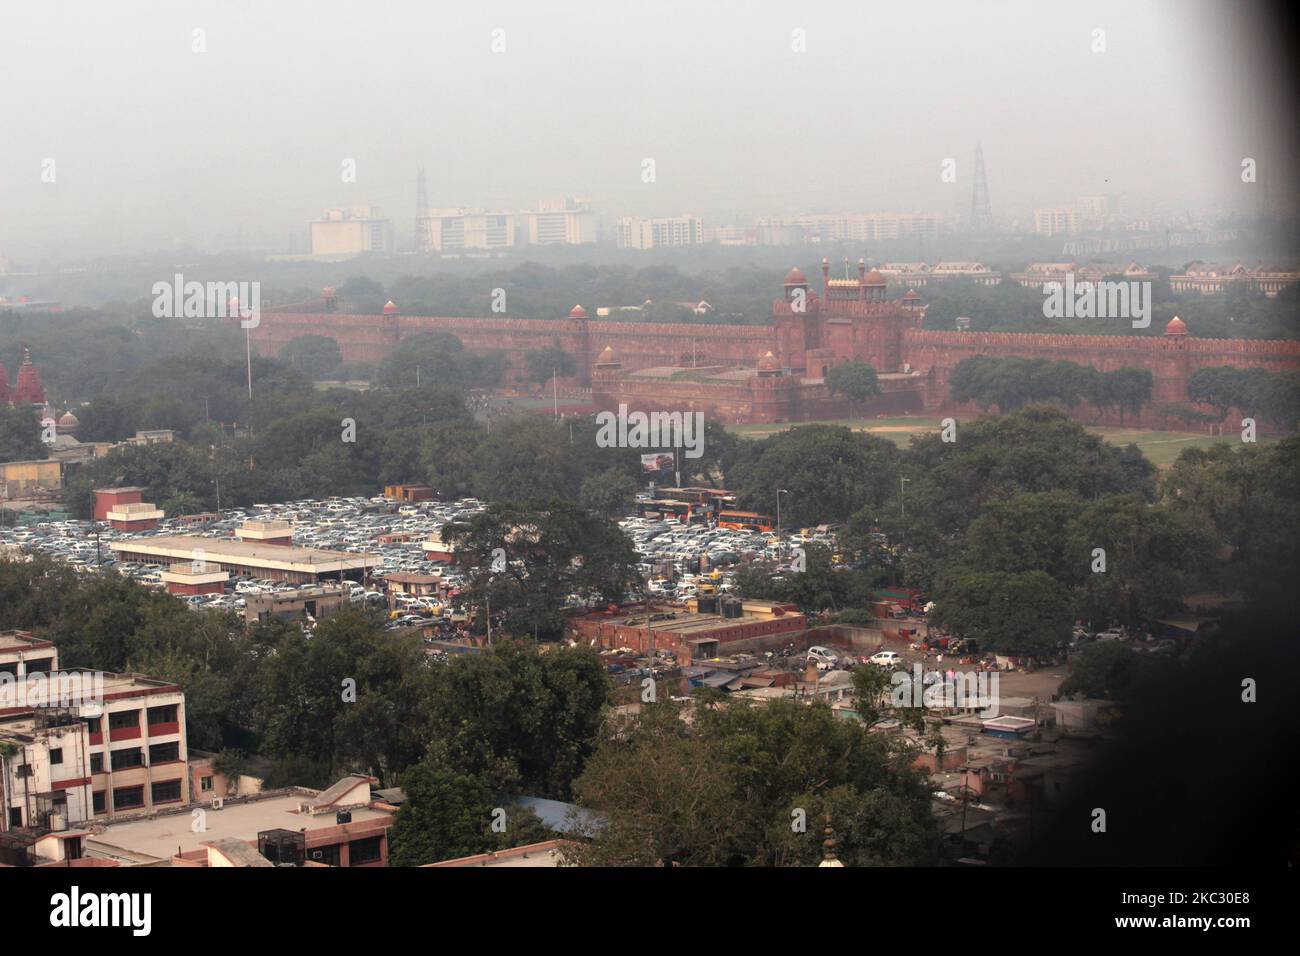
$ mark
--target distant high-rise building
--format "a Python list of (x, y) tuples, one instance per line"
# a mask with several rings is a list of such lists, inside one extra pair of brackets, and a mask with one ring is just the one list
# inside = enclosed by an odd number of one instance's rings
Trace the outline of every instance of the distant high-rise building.
[(1101, 225), (1110, 213), (1110, 197), (1104, 194), (1095, 194), (1078, 197), (1075, 204), (1081, 220)]
[(652, 218), (621, 217), (617, 223), (617, 243), (620, 248), (644, 249), (701, 244), (704, 240), (702, 219), (684, 214), (680, 217)]
[(413, 241), (416, 252), (428, 252), (430, 234), (428, 221), (429, 209), (425, 171), (423, 167), (418, 167), (417, 172), (417, 183), (416, 212), (413, 233)]
[(1079, 230), (1079, 219), (1078, 210), (1072, 206), (1063, 206), (1059, 207), (1034, 209), (1034, 233), (1040, 235), (1047, 236), (1076, 234)]
[(755, 230), (738, 225), (727, 225), (704, 229), (704, 242), (709, 243), (716, 243), (720, 245), (757, 245), (757, 234)]
[(357, 206), (350, 209), (326, 209), (322, 218), (310, 223), (312, 256), (342, 256), (373, 252), (387, 253), (392, 251), (392, 231), (390, 222), (380, 216), (377, 208), (366, 206)]
[(939, 235), (941, 220), (937, 215), (926, 213), (877, 212), (873, 213), (840, 213), (804, 215), (785, 218), (765, 217), (758, 220), (757, 236), (760, 244), (783, 245), (795, 242), (879, 242), (917, 236), (931, 238)]
[(516, 221), (514, 212), (497, 212), (460, 208), (430, 210), (427, 218), (428, 228), (427, 248), (439, 251), (488, 250), (511, 248), (516, 244)]
[(527, 234), (528, 243), (534, 245), (579, 245), (596, 241), (596, 220), (588, 205), (582, 200), (560, 198), (540, 201), (537, 210), (521, 214)]
[(993, 224), (983, 153), (981, 143), (977, 143), (975, 158), (972, 197), (971, 228), (977, 232), (987, 232), (992, 230)]

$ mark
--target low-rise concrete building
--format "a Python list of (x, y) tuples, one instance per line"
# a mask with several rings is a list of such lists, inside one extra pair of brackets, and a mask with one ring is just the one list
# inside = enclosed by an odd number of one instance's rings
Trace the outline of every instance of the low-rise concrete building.
[(572, 845), (572, 841), (556, 839), (504, 850), (453, 859), (424, 865), (429, 868), (494, 867), (529, 867), (550, 868), (564, 866), (564, 848)]
[(235, 530), (235, 537), (241, 542), (274, 546), (289, 547), (293, 544), (292, 525), (286, 520), (256, 520), (250, 519), (243, 522), (241, 526)]
[(162, 572), (160, 576), (168, 593), (182, 595), (223, 594), (230, 574), (216, 565), (201, 561), (195, 562), (178, 562), (171, 565), (168, 570)]
[(271, 865), (362, 867), (386, 866), (388, 857), (388, 830), (395, 816), (395, 807), (371, 798), (371, 787), (378, 781), (366, 775), (351, 774), (324, 791), (296, 787), (231, 798), (213, 798), (196, 807), (143, 819), (111, 824), (85, 839), (85, 855), (126, 865), (217, 866), (261, 866), (260, 859)]
[(433, 489), (429, 485), (413, 484), (398, 484), (385, 486), (383, 496), (388, 499), (405, 503), (414, 503), (434, 499)]
[(42, 492), (56, 491), (62, 488), (62, 463), (56, 459), (13, 461), (0, 463), (0, 497), (11, 499), (23, 498)]
[(30, 632), (17, 630), (0, 631), (0, 674), (8, 674), (16, 678), (23, 678), (32, 673), (50, 673), (58, 668), (58, 650), (52, 642), (34, 637)]
[(768, 601), (723, 599), (719, 604), (719, 612), (702, 613), (670, 605), (640, 605), (596, 612), (571, 618), (565, 625), (566, 637), (605, 649), (626, 648), (641, 654), (667, 650), (683, 663), (698, 659), (717, 656), (720, 648), (732, 642), (768, 638), (778, 641), (801, 635), (807, 628), (807, 618), (792, 604)]
[(151, 503), (139, 502), (131, 502), (117, 505), (106, 511), (105, 520), (110, 526), (119, 531), (134, 532), (154, 529), (165, 516), (164, 512)]
[(267, 622), (276, 618), (283, 620), (304, 619), (309, 616), (318, 621), (338, 611), (349, 600), (350, 588), (340, 585), (321, 585), (304, 588), (246, 595), (244, 613), (247, 622)]
[(56, 648), (23, 632), (7, 632), (0, 640), (0, 662), (8, 666), (0, 677), (0, 742), (4, 758), (0, 773), (0, 830), (30, 828), (57, 831), (69, 825), (152, 812), (163, 805), (189, 803), (184, 695), (178, 685), (137, 675), (59, 668)]
[(235, 574), (245, 574), (272, 580), (308, 584), (340, 579), (361, 580), (369, 568), (377, 567), (381, 561), (374, 555), (274, 545), (192, 535), (173, 535), (113, 541), (109, 546), (122, 562), (131, 561), (149, 564), (170, 564), (176, 561), (203, 561)]
[(398, 572), (389, 574), (384, 577), (391, 604), (391, 599), (398, 594), (402, 594), (420, 597), (438, 597), (441, 592), (441, 585), (442, 579), (440, 574), (425, 574), (410, 572)]

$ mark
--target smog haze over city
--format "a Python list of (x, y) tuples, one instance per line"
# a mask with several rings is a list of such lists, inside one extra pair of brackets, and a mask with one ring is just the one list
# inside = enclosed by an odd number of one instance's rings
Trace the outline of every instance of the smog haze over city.
[[(11, 255), (74, 249), (90, 255), (182, 244), (210, 252), (242, 243), (275, 251), (324, 205), (373, 204), (406, 222), (414, 199), (414, 168), (426, 166), (433, 206), (515, 207), (545, 195), (577, 195), (626, 214), (669, 216), (685, 211), (724, 220), (850, 208), (967, 212), (975, 143), (984, 143), (993, 198), (1001, 215), (1022, 217), (1065, 196), (1109, 192), (1136, 214), (1257, 210), (1261, 189), (1245, 190), (1238, 174), (1243, 156), (1258, 160), (1261, 184), (1281, 202), (1294, 202), (1295, 123), (1285, 61), (1260, 9), (1210, 0), (1074, 3), (922, 1), (901, 12), (842, 2), (715, 4), (687, 3), (369, 3), (322, 0), (273, 3), (79, 2), (10, 0), (0, 32), (0, 124), (6, 140), (0, 159), (0, 246)], [(41, 184), (42, 161), (57, 162), (58, 182)], [(655, 183), (641, 181), (642, 159), (658, 163)], [(356, 161), (356, 182), (339, 181), (345, 158)], [(955, 182), (940, 181), (941, 162), (955, 159)], [(1093, 30), (1104, 30), (1104, 52), (1094, 51)]]
[[(1255, 0), (752, 0), (0, 0), (0, 875), (11, 923), (60, 945), (101, 938), (389, 949), (453, 944), (468, 931), (529, 948), (580, 921), (584, 943), (617, 947), (647, 922), (659, 941), (714, 925), (796, 923), (825, 947), (862, 946), (862, 928), (963, 951), (1179, 937), (1181, 929), (1242, 946), (1241, 930), (1289, 926), (1300, 847), (1291, 780), (1300, 743), (1300, 129), (1296, 123), (1297, 4)], [(801, 884), (811, 868), (849, 868), (848, 883)], [(505, 893), (482, 871), (529, 867)], [(715, 931), (711, 948), (750, 943)]]

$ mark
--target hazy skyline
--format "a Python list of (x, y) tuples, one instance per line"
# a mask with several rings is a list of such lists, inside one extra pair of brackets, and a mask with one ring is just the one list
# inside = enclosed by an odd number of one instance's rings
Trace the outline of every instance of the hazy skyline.
[[(1090, 3), (1084, 8), (1035, 2), (971, 3), (924, 2), (891, 8), (835, 2), (707, 8), (688, 3), (441, 4), (336, 2), (104, 4), (7, 2), (0, 31), (0, 130), (0, 252), (54, 251), (61, 243), (101, 252), (182, 241), (204, 249), (231, 235), (306, 237), (306, 222), (330, 205), (377, 205), (403, 235), (414, 215), (416, 166), (425, 166), (432, 206), (532, 207), (539, 198), (561, 195), (588, 197), (603, 215), (693, 213), (719, 223), (740, 217), (837, 210), (968, 212), (974, 145), (983, 142), (994, 215), (1003, 220), (1091, 193), (1109, 193), (1139, 211), (1258, 210), (1264, 188), (1274, 204), (1290, 202), (1296, 173), (1290, 65), (1262, 45), (1270, 33), (1259, 6), (1208, 0)], [(1259, 183), (1241, 183), (1242, 158), (1258, 161)], [(957, 160), (957, 182), (940, 181), (945, 158)], [(640, 180), (645, 157), (657, 163), (655, 183)], [(806, 30), (806, 53), (792, 50), (793, 30)], [(356, 183), (340, 180), (346, 159), (356, 161)], [(41, 181), (45, 160), (54, 159), (55, 182)], [(1106, 52), (1092, 52), (1097, 28), (1105, 31)], [(492, 52), (496, 29), (504, 30), (505, 51)], [(203, 30), (206, 52), (194, 52), (195, 29)]]

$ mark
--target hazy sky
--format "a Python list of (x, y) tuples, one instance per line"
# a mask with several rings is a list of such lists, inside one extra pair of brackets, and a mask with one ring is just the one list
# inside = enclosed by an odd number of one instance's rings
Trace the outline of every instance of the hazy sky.
[[(974, 143), (983, 140), (994, 215), (1002, 218), (1097, 191), (1120, 195), (1132, 209), (1250, 208), (1262, 185), (1242, 185), (1240, 160), (1252, 156), (1279, 200), (1296, 180), (1291, 75), (1261, 47), (1261, 6), (1226, 0), (1121, 0), (1117, 2), (663, 2), (404, 2), (328, 0), (201, 2), (0, 0), (0, 252), (67, 242), (100, 249), (179, 240), (205, 245), (239, 234), (285, 240), (328, 205), (374, 204), (393, 219), (401, 237), (414, 217), (416, 165), (425, 165), (431, 204), (525, 207), (553, 194), (589, 197), (603, 213), (700, 214), (713, 223), (741, 216), (844, 210), (968, 211)], [(941, 162), (957, 160), (957, 183), (940, 182)], [(657, 182), (641, 183), (641, 161), (656, 160)], [(356, 161), (357, 183), (341, 182), (342, 162)], [(806, 30), (806, 53), (791, 50), (794, 29)], [(55, 183), (40, 181), (45, 159), (55, 160)], [(1105, 30), (1105, 53), (1091, 51), (1096, 28)], [(504, 30), (506, 50), (492, 52), (493, 29)], [(193, 52), (195, 28), (205, 31), (206, 52)]]

